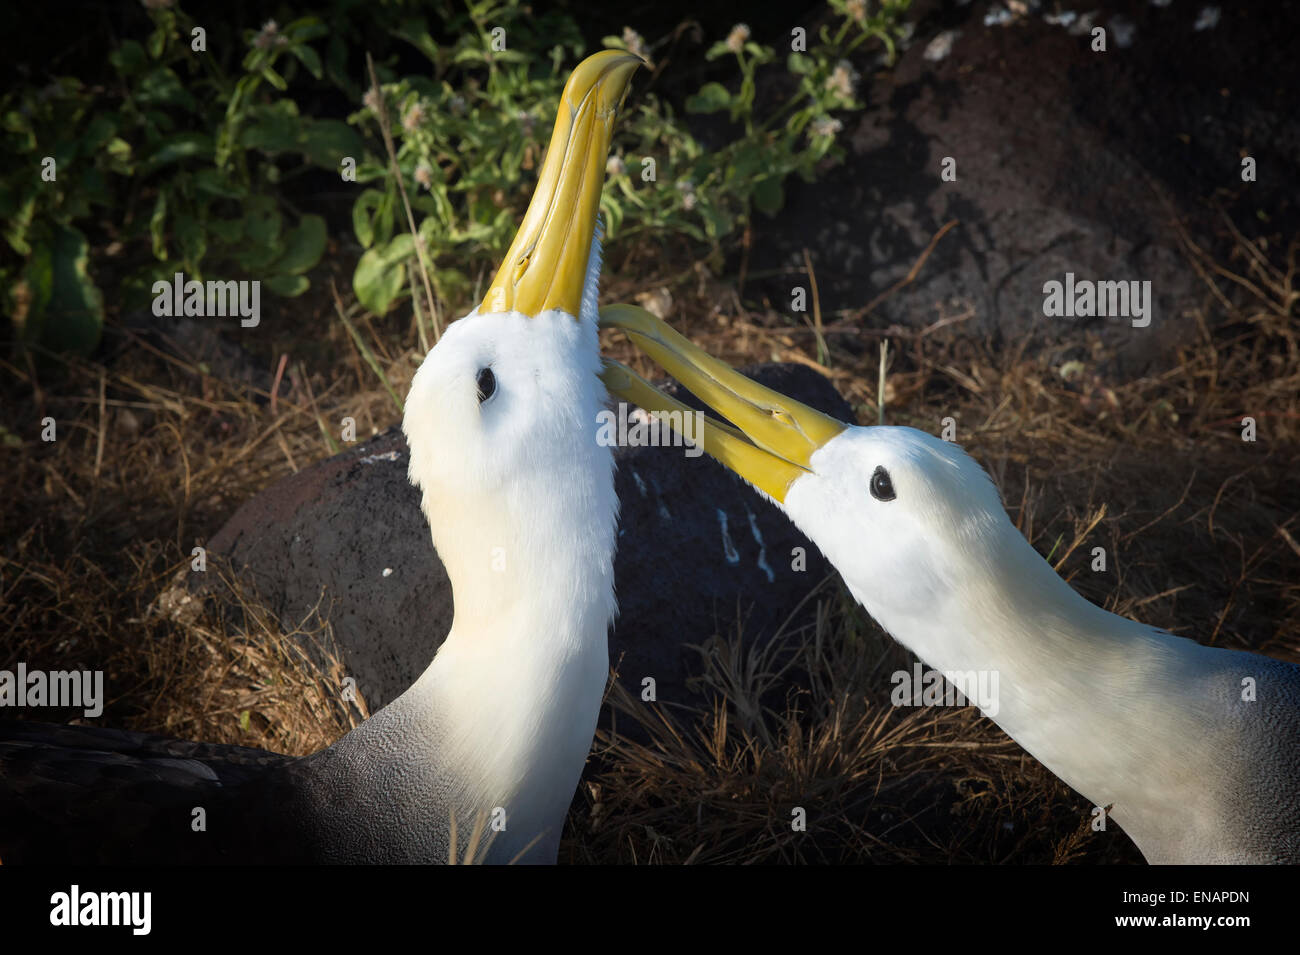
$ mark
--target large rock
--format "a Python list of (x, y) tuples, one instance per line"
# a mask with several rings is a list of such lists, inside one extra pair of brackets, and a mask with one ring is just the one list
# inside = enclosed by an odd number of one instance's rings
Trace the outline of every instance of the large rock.
[[(328, 619), (348, 670), (373, 711), (404, 690), (427, 665), (451, 626), (453, 609), (450, 584), (437, 557), (417, 494), (406, 478), (408, 449), (399, 429), (393, 428), (371, 441), (286, 478), (246, 502), (208, 544), (209, 561), (221, 562), (254, 588), (289, 630), (320, 615)], [(639, 694), (643, 677), (654, 677), (659, 700), (682, 699), (694, 645), (716, 634), (734, 634), (739, 620), (747, 641), (768, 638), (831, 570), (817, 551), (778, 510), (707, 456), (687, 459), (681, 448), (616, 448), (621, 516), (615, 571), (620, 614), (610, 632), (610, 656), (626, 685)], [(801, 365), (764, 365), (746, 370), (759, 381), (847, 421), (853, 413), (824, 377)], [(218, 574), (190, 575), (222, 599)], [(804, 547), (807, 569), (793, 570), (792, 550)], [(670, 385), (666, 388), (698, 407), (692, 396)]]
[[(1268, 17), (1227, 4), (1209, 26), (1200, 5), (1095, 3), (1077, 8), (1088, 19), (1061, 20), (1056, 4), (1029, 4), (1030, 13), (1012, 16), (999, 4), (952, 5), (924, 0), (908, 14), (920, 20), (913, 43), (892, 71), (862, 77), (860, 92), (868, 108), (844, 118), (845, 162), (819, 173), (814, 183), (791, 180), (785, 206), (775, 220), (757, 219), (752, 268), (772, 275), (763, 289), (774, 303), (789, 303), (791, 285), (805, 284), (803, 249), (812, 254), (824, 314), (861, 308), (905, 277), (945, 222), (960, 223), (940, 240), (915, 281), (878, 304), (862, 322), (871, 329), (920, 328), (945, 319), (967, 321), (969, 330), (1012, 347), (1030, 337), (1065, 360), (1095, 332), (1115, 352), (1112, 373), (1126, 379), (1178, 361), (1177, 350), (1202, 334), (1191, 312), (1208, 292), (1182, 251), (1174, 219), (1183, 219), (1197, 242), (1225, 255), (1211, 235), (1224, 227), (1210, 200), (1227, 204), (1242, 229), (1286, 232), (1298, 221), (1294, 184), (1300, 172), (1300, 125), (1292, 100), (1300, 72), (1294, 53), (1269, 39), (1300, 23), (1300, 10), (1272, 6)], [(1149, 328), (1125, 321), (1045, 317), (1043, 286), (1071, 271), (1078, 279), (1150, 281), (1155, 305)], [(1242, 156), (1258, 161), (1258, 182), (1241, 182)], [(1107, 52), (1094, 52), (1090, 24), (1106, 29)]]

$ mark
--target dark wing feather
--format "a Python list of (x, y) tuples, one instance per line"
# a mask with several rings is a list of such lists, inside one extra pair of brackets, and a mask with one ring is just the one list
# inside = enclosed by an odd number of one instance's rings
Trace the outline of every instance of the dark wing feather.
[[(90, 864), (196, 864), (230, 862), (299, 861), (307, 849), (295, 841), (295, 828), (285, 817), (296, 775), (289, 757), (242, 747), (191, 742), (119, 730), (25, 722), (0, 723), (0, 862), (7, 864), (73, 863)], [(203, 808), (207, 831), (194, 831), (195, 808)]]

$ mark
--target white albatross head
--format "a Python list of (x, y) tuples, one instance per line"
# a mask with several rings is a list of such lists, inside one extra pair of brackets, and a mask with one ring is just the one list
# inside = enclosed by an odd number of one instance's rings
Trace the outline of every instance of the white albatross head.
[(641, 58), (619, 51), (602, 51), (580, 62), (567, 82), (538, 184), (517, 236), (478, 308), (451, 326), (426, 357), (412, 382), (402, 426), (411, 449), (409, 477), (422, 493), (422, 506), (455, 591), (458, 618), (507, 609), (537, 583), (553, 553), (570, 551), (587, 561), (600, 563), (602, 548), (584, 544), (611, 537), (617, 504), (608, 498), (612, 453), (594, 442), (597, 418), (606, 398), (599, 376), (596, 300), (600, 273), (599, 202), (614, 119)]
[[(918, 621), (935, 618), (944, 607), (961, 614), (990, 600), (976, 588), (990, 576), (970, 569), (1024, 564), (1025, 582), (1043, 583), (1042, 562), (1012, 524), (986, 471), (960, 447), (909, 427), (863, 427), (848, 425), (753, 381), (697, 347), (653, 315), (635, 306), (615, 305), (601, 309), (601, 327), (617, 328), (705, 403), (732, 423), (706, 422), (703, 449), (775, 502), (830, 560), (860, 603), (889, 631), (911, 646)], [(607, 360), (604, 376), (610, 391), (653, 412), (685, 409), (623, 366)]]

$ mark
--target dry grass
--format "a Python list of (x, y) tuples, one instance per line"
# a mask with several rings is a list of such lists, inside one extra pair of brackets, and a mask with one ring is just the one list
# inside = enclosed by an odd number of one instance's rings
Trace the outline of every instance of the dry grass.
[[(886, 421), (934, 430), (945, 415), (957, 419), (959, 440), (995, 475), (1013, 518), (1036, 547), (1086, 596), (1109, 609), (1206, 641), (1300, 661), (1300, 496), (1293, 474), (1300, 438), (1300, 352), (1294, 290), (1298, 242), (1262, 247), (1227, 225), (1235, 251), (1220, 262), (1185, 235), (1186, 258), (1207, 285), (1194, 336), (1169, 371), (1130, 381), (1109, 381), (1107, 345), (1089, 337), (1086, 359), (1066, 368), (1032, 340), (1001, 349), (967, 332), (966, 313), (939, 311), (915, 328), (862, 329), (855, 315), (822, 315), (806, 329), (775, 313), (747, 312), (737, 291), (659, 249), (639, 248), (610, 272), (640, 278), (636, 285), (611, 281), (605, 300), (670, 299), (673, 324), (714, 353), (732, 361), (794, 360), (821, 368), (867, 421), (876, 421), (883, 393)], [(365, 712), (340, 700), (329, 632), (288, 632), (248, 593), (236, 615), (178, 602), (170, 584), (192, 553), (249, 495), (336, 450), (341, 417), (354, 417), (360, 438), (395, 422), (416, 361), (413, 316), (337, 321), (333, 300), (323, 294), (287, 317), (293, 354), (271, 345), (257, 357), (284, 380), (274, 396), (211, 373), (206, 360), (114, 326), (103, 363), (5, 364), (4, 503), (0, 508), (0, 626), (8, 659), (105, 670), (111, 693), (103, 723), (303, 754), (336, 739)], [(1137, 861), (1126, 839), (1095, 839), (1086, 829), (1088, 806), (969, 707), (897, 709), (889, 705), (889, 673), (911, 662), (830, 580), (817, 591), (817, 625), (788, 631), (768, 651), (753, 652), (732, 632), (698, 648), (698, 708), (643, 704), (613, 687), (608, 702), (622, 724), (635, 719), (649, 730), (651, 743), (602, 733), (572, 814), (561, 859), (580, 862), (1008, 862)], [(652, 369), (616, 337), (606, 336), (606, 352), (647, 372)], [(1099, 543), (1111, 554), (1111, 573), (1092, 574), (1089, 551)], [(41, 443), (38, 422), (48, 414), (58, 421), (58, 442)], [(1258, 419), (1259, 442), (1240, 440), (1242, 415)], [(890, 340), (887, 380), (880, 386), (878, 341)], [(790, 829), (795, 807), (807, 810), (807, 832)]]
[[(1079, 816), (1087, 808), (971, 707), (894, 708), (889, 701), (889, 673), (912, 665), (906, 653), (863, 618), (836, 586), (828, 586), (813, 626), (785, 633), (762, 651), (746, 650), (735, 635), (700, 648), (701, 683), (709, 703), (698, 710), (644, 704), (613, 683), (609, 703), (620, 718), (638, 721), (651, 733), (649, 745), (601, 731), (594, 752), (600, 771), (589, 775), (583, 808), (572, 819), (571, 859), (584, 862), (675, 863), (977, 862), (1001, 859), (1031, 861), (1025, 850), (1041, 841), (1035, 818)], [(1044, 800), (1061, 813), (1045, 813)]]

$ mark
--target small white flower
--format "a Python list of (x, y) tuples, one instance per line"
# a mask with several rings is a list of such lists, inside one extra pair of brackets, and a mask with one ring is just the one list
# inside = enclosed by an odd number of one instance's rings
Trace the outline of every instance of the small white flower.
[(833, 90), (840, 97), (850, 101), (855, 94), (859, 75), (847, 60), (841, 60), (836, 65), (826, 83), (826, 88)]
[(939, 62), (948, 57), (952, 50), (958, 31), (954, 30), (947, 30), (934, 37), (927, 45), (924, 52), (924, 57), (927, 61)]
[(813, 120), (810, 127), (812, 134), (817, 137), (832, 137), (842, 130), (843, 126), (840, 120), (832, 117), (819, 117)]
[(682, 193), (682, 207), (687, 211), (693, 210), (696, 206), (697, 202), (697, 198), (694, 189), (694, 183), (689, 179), (678, 179), (675, 185), (678, 191)]
[(433, 178), (433, 171), (431, 166), (426, 162), (421, 161), (417, 166), (414, 173), (414, 178), (417, 183), (427, 189), (431, 189)]
[(849, 0), (846, 4), (846, 11), (852, 19), (860, 23), (864, 23), (866, 18), (867, 10), (866, 0)]
[(607, 159), (606, 170), (608, 176), (618, 176), (624, 174), (626, 167), (624, 160), (620, 156), (612, 155)]
[(649, 58), (644, 38), (636, 31), (629, 27), (625, 27), (622, 34), (622, 40), (627, 49), (631, 52), (646, 59)]
[(731, 52), (736, 53), (741, 53), (744, 45), (751, 35), (751, 31), (747, 24), (739, 23), (732, 28), (726, 40), (726, 45)]
[(1219, 7), (1215, 6), (1206, 6), (1200, 10), (1197, 18), (1194, 24), (1194, 30), (1201, 31), (1212, 29), (1216, 27), (1220, 22), (1221, 12)]
[(1010, 10), (997, 6), (993, 6), (984, 16), (983, 23), (985, 27), (998, 26), (1004, 26), (1012, 22), (1014, 17)]
[(402, 117), (402, 125), (408, 132), (412, 132), (419, 128), (425, 118), (425, 113), (422, 104), (417, 101), (410, 106)]
[(1097, 11), (1090, 11), (1079, 16), (1068, 29), (1069, 35), (1080, 36), (1090, 34), (1097, 16)]
[(278, 33), (278, 25), (275, 20), (268, 20), (262, 27), (259, 33), (254, 40), (254, 45), (259, 48), (264, 49), (274, 46), (282, 46), (287, 43), (287, 39)]

